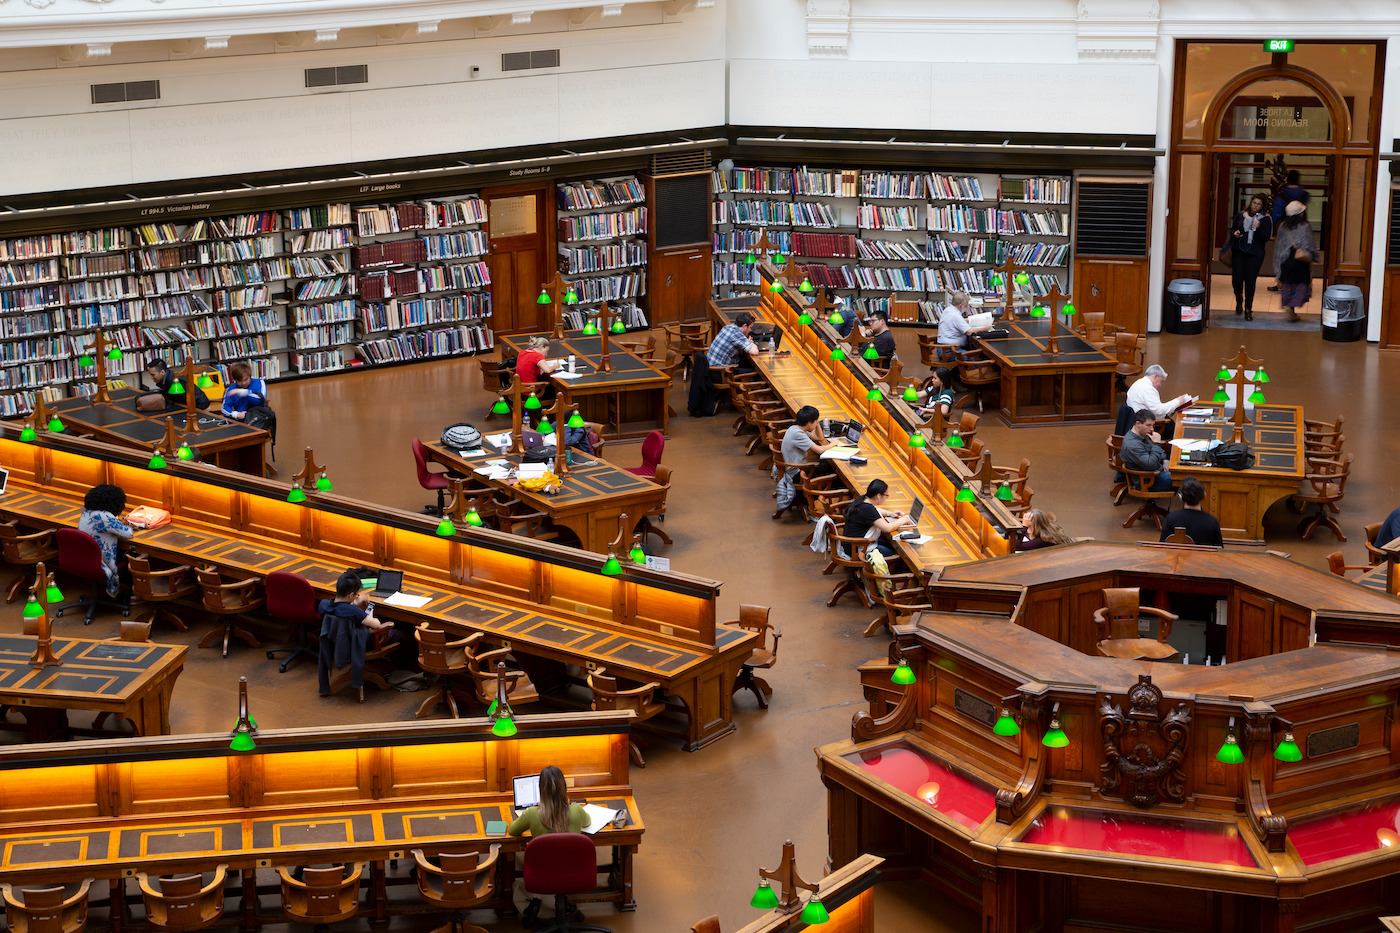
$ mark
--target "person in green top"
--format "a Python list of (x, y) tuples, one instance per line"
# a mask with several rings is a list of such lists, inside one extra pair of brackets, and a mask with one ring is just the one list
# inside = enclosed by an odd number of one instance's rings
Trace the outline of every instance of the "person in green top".
[(509, 825), (507, 832), (514, 836), (520, 836), (528, 830), (531, 836), (560, 832), (578, 833), (590, 824), (590, 818), (581, 805), (569, 802), (566, 782), (562, 772), (557, 766), (547, 766), (540, 773), (540, 803), (525, 810)]
[(952, 385), (953, 375), (948, 367), (939, 367), (924, 383), (919, 392), (921, 402), (917, 412), (924, 417), (932, 417), (935, 408), (940, 409), (945, 419), (949, 417), (954, 401)]

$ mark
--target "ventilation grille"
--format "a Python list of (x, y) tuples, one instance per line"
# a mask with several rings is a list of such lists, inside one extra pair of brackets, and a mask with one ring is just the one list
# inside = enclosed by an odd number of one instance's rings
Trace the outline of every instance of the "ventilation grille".
[(560, 67), (560, 50), (556, 49), (521, 52), (503, 53), (501, 57), (501, 72)]
[(352, 84), (360, 84), (367, 83), (367, 65), (347, 66), (305, 69), (305, 87), (321, 87)]
[(154, 80), (119, 83), (95, 84), (90, 86), (92, 103), (100, 104), (160, 99), (160, 81)]
[(710, 187), (711, 175), (709, 171), (655, 178), (655, 244), (658, 249), (709, 243), (711, 239), (709, 226), (711, 207)]
[(1146, 183), (1082, 183), (1078, 186), (1075, 228), (1075, 255), (1146, 257), (1150, 217), (1150, 186)]
[(1387, 257), (1387, 264), (1393, 266), (1400, 266), (1400, 189), (1391, 189), (1389, 235)]
[(649, 175), (657, 176), (709, 171), (712, 165), (710, 149), (668, 153), (660, 153), (652, 155)]

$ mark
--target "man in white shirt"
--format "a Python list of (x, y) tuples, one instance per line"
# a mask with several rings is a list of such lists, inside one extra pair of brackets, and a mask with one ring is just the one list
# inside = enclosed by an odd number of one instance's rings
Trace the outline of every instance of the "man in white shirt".
[(951, 345), (963, 350), (966, 346), (966, 336), (970, 333), (980, 333), (991, 329), (990, 325), (973, 328), (969, 327), (965, 317), (970, 311), (969, 305), (970, 299), (965, 292), (954, 292), (949, 297), (949, 304), (940, 314), (939, 322), (938, 343), (942, 345)]
[[(1159, 391), (1168, 375), (1160, 365), (1154, 364), (1147, 368), (1143, 376), (1132, 385), (1127, 393), (1126, 404), (1133, 411), (1149, 410), (1157, 420), (1167, 420), (1174, 411), (1191, 400), (1191, 396), (1183, 394), (1166, 402), (1162, 401)], [(1174, 432), (1174, 424), (1169, 422), (1162, 434), (1169, 441)]]

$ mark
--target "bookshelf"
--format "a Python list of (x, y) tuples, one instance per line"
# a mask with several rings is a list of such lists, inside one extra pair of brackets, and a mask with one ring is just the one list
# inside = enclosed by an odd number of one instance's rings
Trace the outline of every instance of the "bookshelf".
[(604, 301), (619, 314), (628, 331), (649, 327), (645, 304), (648, 258), (648, 211), (645, 187), (636, 176), (628, 175), (557, 183), (555, 191), (557, 222), (557, 271), (578, 300), (565, 303), (565, 326), (583, 328), (586, 317)]
[(1027, 267), (1030, 283), (1016, 287), (1015, 303), (1027, 306), (1057, 283), (1067, 293), (1070, 252), (1070, 176), (757, 166), (736, 166), (726, 160), (713, 171), (713, 286), (719, 298), (752, 293), (759, 287), (755, 268), (742, 262), (766, 227), (769, 239), (816, 285), (833, 288), (843, 303), (868, 311), (886, 310), (891, 292), (920, 306), (921, 323), (935, 323), (950, 291), (961, 290), (999, 304), (999, 291), (990, 283), (992, 269), (1010, 256)]

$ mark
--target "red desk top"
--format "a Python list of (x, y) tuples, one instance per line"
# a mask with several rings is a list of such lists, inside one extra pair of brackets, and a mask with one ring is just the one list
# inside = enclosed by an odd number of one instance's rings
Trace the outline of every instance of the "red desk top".
[(1289, 826), (1288, 835), (1303, 862), (1310, 866), (1349, 856), (1385, 850), (1400, 851), (1400, 799), (1381, 801)]
[(1111, 812), (1052, 807), (1045, 810), (1018, 841), (1025, 843), (1093, 851), (1101, 851), (1254, 868), (1257, 863), (1234, 825), (1142, 817), (1117, 811)]
[(854, 753), (844, 756), (849, 761), (902, 791), (921, 800), (943, 815), (972, 830), (976, 830), (995, 809), (995, 797), (992, 789), (949, 768), (923, 751), (901, 743), (891, 747)]

